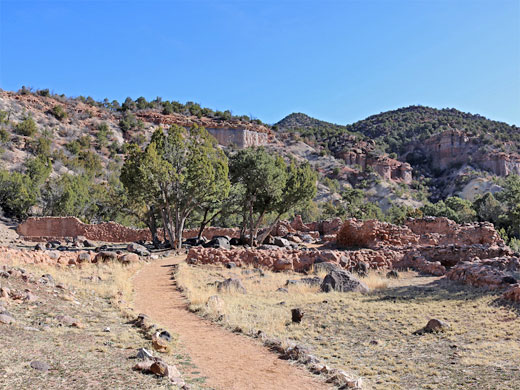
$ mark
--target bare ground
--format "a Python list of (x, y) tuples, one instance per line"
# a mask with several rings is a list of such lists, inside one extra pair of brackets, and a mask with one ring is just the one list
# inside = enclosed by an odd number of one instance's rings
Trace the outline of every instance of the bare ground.
[(181, 345), (190, 356), (193, 362), (207, 379), (205, 383), (219, 390), (316, 390), (330, 388), (304, 370), (280, 359), (252, 339), (229, 332), (207, 321), (188, 311), (186, 300), (174, 286), (172, 274), (172, 266), (184, 260), (183, 256), (155, 261), (141, 270), (134, 279), (135, 293), (135, 309), (148, 315), (162, 326), (177, 334)]

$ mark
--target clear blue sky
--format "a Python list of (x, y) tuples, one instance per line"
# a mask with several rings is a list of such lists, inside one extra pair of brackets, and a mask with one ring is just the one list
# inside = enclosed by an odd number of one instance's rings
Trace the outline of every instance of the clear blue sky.
[(272, 124), (291, 112), (303, 112), (321, 119), (343, 124), (351, 123), (372, 114), (413, 104), (421, 104), (439, 108), (451, 107), (520, 125), (520, 0), (416, 0), (300, 1), (278, 0), (248, 1), (46, 1), (0, 0), (1, 48), (0, 88), (17, 91), (22, 85), (50, 89), (59, 93), (123, 100), (127, 96), (198, 102), (213, 109), (229, 109), (235, 114), (250, 114)]

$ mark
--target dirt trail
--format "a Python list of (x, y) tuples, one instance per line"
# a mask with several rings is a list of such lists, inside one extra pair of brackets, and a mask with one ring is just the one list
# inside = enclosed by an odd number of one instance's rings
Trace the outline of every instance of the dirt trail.
[(174, 257), (155, 261), (143, 268), (134, 278), (135, 298), (134, 305), (136, 310), (146, 314), (158, 323), (179, 335), (180, 341), (201, 373), (208, 378), (206, 383), (218, 390), (317, 390), (329, 388), (303, 369), (291, 365), (251, 339), (227, 331), (187, 311), (185, 298), (172, 286), (171, 275), (171, 265), (181, 262), (185, 257)]

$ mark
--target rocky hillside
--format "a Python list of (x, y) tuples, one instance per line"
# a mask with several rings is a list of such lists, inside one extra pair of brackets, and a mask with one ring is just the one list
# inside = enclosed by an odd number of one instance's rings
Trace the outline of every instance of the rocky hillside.
[(43, 176), (47, 182), (42, 195), (35, 191), (40, 207), (32, 210), (31, 215), (56, 214), (47, 204), (58, 204), (61, 216), (87, 201), (78, 198), (77, 193), (88, 192), (91, 199), (104, 199), (88, 207), (95, 210), (94, 220), (113, 218), (113, 199), (120, 195), (119, 173), (129, 143), (146, 144), (155, 128), (174, 124), (186, 127), (196, 125), (206, 127), (222, 147), (230, 151), (250, 146), (263, 146), (275, 153), (301, 161), (308, 161), (319, 174), (318, 194), (313, 205), (307, 211), (310, 219), (340, 216), (347, 210), (350, 216), (380, 218), (395, 205), (399, 209), (420, 208), (428, 199), (435, 200), (456, 194), (471, 199), (481, 193), (501, 190), (493, 178), (520, 172), (520, 158), (517, 153), (519, 128), (455, 110), (440, 110), (415, 106), (375, 115), (351, 125), (338, 125), (315, 119), (301, 113), (291, 114), (271, 127), (245, 116), (233, 116), (230, 111), (214, 111), (192, 102), (183, 104), (158, 98), (150, 102), (143, 98), (125, 100), (122, 104), (106, 99), (101, 102), (82, 97), (72, 98), (51, 93), (47, 90), (33, 91), (23, 87), (19, 92), (0, 91), (0, 171), (17, 174), (18, 186), (24, 187), (24, 177)]
[(313, 119), (303, 114), (291, 114), (276, 124), (274, 128), (281, 132), (297, 133), (308, 144), (321, 147), (346, 163), (347, 167), (361, 167), (361, 171), (372, 169), (385, 179), (411, 184), (412, 178), (424, 183), (429, 182), (430, 199), (435, 200), (455, 194), (471, 198), (480, 193), (489, 191), (493, 187), (492, 178), (520, 174), (520, 129), (516, 126), (490, 120), (481, 116), (462, 112), (454, 109), (437, 109), (420, 106), (412, 106), (371, 116), (350, 125), (342, 126)]

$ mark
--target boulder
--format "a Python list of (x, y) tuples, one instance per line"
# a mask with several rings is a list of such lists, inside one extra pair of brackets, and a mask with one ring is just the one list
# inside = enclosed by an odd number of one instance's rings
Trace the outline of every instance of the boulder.
[(231, 249), (230, 240), (226, 237), (214, 237), (212, 240), (205, 244), (204, 245), (205, 248), (210, 248)]
[(78, 263), (89, 262), (91, 261), (91, 256), (89, 252), (80, 252), (77, 257), (77, 261)]
[(293, 270), (293, 263), (291, 260), (287, 259), (279, 259), (275, 261), (273, 265), (273, 270), (276, 271), (288, 271)]
[(435, 319), (430, 319), (424, 329), (426, 333), (427, 332), (430, 333), (434, 332), (438, 332), (446, 330), (450, 328), (450, 326), (448, 323), (441, 320)]
[(287, 286), (292, 285), (300, 285), (319, 286), (321, 283), (321, 279), (318, 277), (313, 277), (309, 278), (305, 278), (293, 280), (287, 280), (285, 285)]
[(341, 268), (338, 264), (330, 262), (315, 262), (313, 265), (313, 272), (316, 274), (323, 272), (328, 273), (332, 271), (341, 269)]
[(164, 338), (160, 337), (159, 332), (158, 332), (152, 336), (152, 345), (155, 350), (162, 353), (166, 353), (170, 351), (170, 347), (169, 344)]
[(111, 251), (101, 251), (96, 255), (92, 261), (94, 263), (99, 263), (112, 261), (116, 261), (118, 257), (116, 253)]
[(142, 348), (138, 350), (136, 357), (137, 359), (146, 360), (152, 360), (153, 358), (153, 356), (151, 352), (144, 348)]
[(50, 368), (48, 364), (44, 362), (38, 361), (33, 361), (30, 363), (30, 367), (39, 371), (48, 371)]
[(147, 249), (147, 248), (142, 245), (136, 243), (132, 243), (127, 246), (127, 250), (132, 253), (134, 253), (140, 256), (148, 256), (151, 254), (150, 253)]
[(321, 285), (321, 290), (324, 292), (338, 291), (339, 292), (348, 292), (352, 291), (364, 293), (369, 291), (369, 288), (362, 282), (347, 271), (341, 270), (335, 270), (326, 275)]
[(7, 325), (11, 324), (15, 322), (15, 320), (11, 315), (7, 314), (0, 314), (0, 324), (7, 324)]
[(217, 282), (217, 289), (219, 292), (224, 291), (230, 292), (235, 291), (244, 294), (248, 293), (247, 292), (240, 279), (234, 278), (229, 278), (223, 281)]
[(119, 257), (119, 262), (126, 265), (139, 262), (140, 258), (136, 253), (128, 253)]
[(288, 240), (284, 238), (280, 237), (274, 237), (274, 242), (272, 243), (276, 246), (281, 247), (287, 247), (291, 246), (291, 242)]
[(445, 331), (451, 327), (448, 323), (438, 319), (433, 318), (435, 319), (430, 319), (425, 327), (413, 332), (414, 335), (421, 335), (425, 333), (436, 333)]
[(291, 319), (293, 323), (301, 323), (302, 319), (304, 315), (303, 311), (299, 308), (296, 308), (291, 310)]

